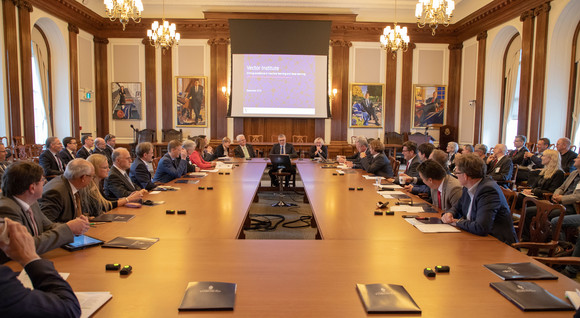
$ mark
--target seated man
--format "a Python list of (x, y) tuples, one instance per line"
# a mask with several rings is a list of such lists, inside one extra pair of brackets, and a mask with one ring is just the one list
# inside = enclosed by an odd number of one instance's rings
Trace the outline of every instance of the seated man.
[(576, 214), (580, 212), (575, 210), (575, 202), (580, 201), (580, 186), (578, 185), (580, 181), (580, 172), (577, 170), (580, 169), (580, 155), (578, 155), (574, 161), (574, 169), (566, 179), (562, 185), (555, 191), (552, 197), (552, 201), (559, 203), (564, 205), (566, 209), (566, 214)]
[(77, 151), (77, 153), (76, 157), (78, 158), (87, 159), (90, 155), (91, 154), (94, 143), (93, 137), (90, 135), (85, 135), (81, 138), (81, 142), (83, 146), (82, 148)]
[(132, 182), (140, 187), (149, 191), (155, 188), (156, 186), (152, 181), (152, 177), (149, 171), (148, 167), (148, 163), (151, 163), (154, 155), (153, 150), (153, 145), (148, 142), (144, 142), (136, 145), (136, 153), (137, 157), (131, 165), (129, 174)]
[(50, 221), (63, 223), (74, 219), (83, 215), (79, 190), (87, 186), (91, 183), (94, 176), (94, 166), (90, 163), (83, 159), (78, 158), (71, 161), (67, 166), (64, 174), (55, 178), (45, 185), (42, 196), (39, 200), (39, 204), (42, 211)]
[(309, 154), (311, 159), (317, 158), (326, 159), (328, 158), (328, 149), (326, 145), (324, 145), (324, 141), (321, 137), (317, 137), (314, 141), (315, 145), (310, 148)]
[(449, 169), (449, 170), (453, 171), (453, 170), (455, 166), (455, 162), (454, 164), (456, 154), (458, 154), (459, 148), (459, 147), (458, 143), (454, 142), (448, 142), (446, 149), (447, 154), (448, 152), (448, 158), (447, 165)]
[(37, 200), (43, 195), (43, 188), (45, 181), (42, 168), (38, 165), (34, 163), (26, 161), (18, 161), (7, 168), (2, 183), (3, 195), (0, 199), (0, 218), (8, 218), (25, 226), (29, 233), (33, 235), (37, 253), (41, 254), (73, 241), (73, 235), (78, 235), (82, 234), (89, 229), (89, 224), (87, 219), (83, 216), (69, 221), (65, 224), (52, 222), (42, 213)]
[(190, 157), (193, 153), (195, 150), (196, 145), (194, 141), (188, 139), (183, 141), (182, 147), (183, 147), (186, 153), (186, 155), (185, 159), (187, 163), (187, 173), (196, 172), (200, 171), (201, 169), (192, 162), (191, 163)]
[(107, 145), (104, 139), (99, 137), (95, 139), (94, 145), (94, 149), (92, 150), (92, 154), (99, 154), (104, 155), (107, 159), (109, 166), (112, 166), (112, 159), (108, 152), (107, 147)]
[(158, 164), (156, 172), (153, 179), (153, 182), (165, 183), (169, 182), (186, 174), (187, 170), (187, 163), (185, 159), (186, 155), (186, 151), (182, 148), (180, 140), (173, 140), (168, 143), (168, 151), (161, 159)]
[(65, 165), (69, 163), (72, 160), (76, 158), (77, 144), (76, 140), (74, 138), (70, 137), (64, 137), (63, 142), (64, 147), (59, 153), (59, 155), (62, 161)]
[(483, 160), (485, 161), (483, 162), (487, 162), (487, 158), (488, 148), (486, 145), (482, 144), (476, 144), (474, 148), (474, 153)]
[[(109, 172), (108, 176), (104, 182), (104, 187), (105, 197), (111, 200), (127, 197), (137, 191), (141, 191), (141, 187), (138, 185), (133, 183), (127, 172), (131, 167), (131, 157), (127, 149), (123, 148), (118, 148), (113, 151), (112, 159), (114, 163)], [(143, 190), (142, 195), (146, 194), (148, 190)]]
[(55, 269), (51, 261), (40, 259), (35, 249), (34, 240), (22, 225), (5, 218), (5, 225), (10, 239), (9, 243), (0, 242), (0, 249), (24, 268), (30, 278), (35, 289), (31, 290), (23, 286), (16, 274), (8, 266), (0, 266), (0, 311), (0, 316), (5, 317), (80, 317), (81, 309), (78, 301), (71, 287)]
[(59, 139), (56, 137), (48, 137), (45, 146), (45, 150), (40, 154), (39, 159), (39, 165), (43, 168), (45, 176), (50, 176), (51, 178), (57, 175), (62, 175), (64, 171), (65, 166), (60, 157), (58, 153), (62, 150), (63, 146)]
[[(406, 167), (404, 173), (399, 176), (405, 177), (405, 183), (411, 180), (408, 178), (415, 178), (419, 176), (417, 170), (417, 168), (420, 163), (420, 159), (417, 155), (417, 144), (412, 141), (407, 141), (403, 143), (402, 152), (403, 156), (406, 161)], [(400, 177), (395, 179), (391, 179), (390, 181), (400, 185)]]
[(574, 161), (578, 154), (570, 150), (571, 143), (570, 139), (566, 138), (561, 138), (557, 140), (556, 149), (560, 152), (561, 158), (561, 166), (565, 173), (573, 172), (576, 168), (574, 165)]
[(228, 157), (229, 155), (229, 148), (231, 144), (231, 139), (227, 137), (224, 137), (222, 140), (222, 144), (216, 147), (215, 153), (215, 157), (216, 159), (222, 157)]
[[(278, 136), (278, 143), (273, 146), (269, 154), (279, 154), (288, 155), (292, 158), (297, 158), (298, 156), (292, 144), (286, 143), (286, 137), (283, 133)], [(279, 186), (277, 178), (272, 174), (277, 171), (273, 166), (268, 172), (270, 176), (272, 184), (272, 187), (277, 187)], [(290, 180), (290, 176), (286, 176), (286, 185), (288, 188)], [(296, 174), (294, 167), (289, 171), (285, 171), (292, 174)]]
[[(408, 191), (416, 195), (420, 193), (426, 193), (430, 194), (430, 189), (425, 184), (422, 180), (419, 175), (413, 177), (405, 175), (407, 174), (403, 174), (399, 177), (405, 177), (405, 183), (410, 183), (403, 188)], [(428, 159), (431, 154), (435, 148), (432, 143), (423, 143), (417, 147), (417, 154), (419, 158), (419, 162), (423, 162)]]
[(0, 142), (0, 181), (1, 183), (3, 173), (5, 171), (9, 164), (6, 160), (8, 152), (7, 151), (3, 143)]
[(526, 136), (521, 135), (517, 135), (514, 140), (513, 144), (516, 149), (513, 150), (509, 152), (509, 156), (511, 159), (513, 164), (516, 165), (522, 165), (524, 162), (525, 158), (525, 154), (529, 151), (525, 144), (527, 140)]
[(430, 159), (428, 159), (420, 164), (417, 170), (418, 170), (420, 177), (426, 185), (430, 188), (432, 201), (433, 205), (445, 211), (451, 209), (458, 202), (462, 195), (462, 187), (458, 180), (446, 172), (445, 168), (435, 161)]
[(247, 159), (254, 158), (255, 156), (255, 152), (251, 144), (247, 144), (245, 136), (241, 134), (236, 137), (238, 144), (238, 145), (234, 150), (234, 156), (237, 158), (243, 158)]
[(108, 156), (106, 157), (111, 158), (112, 158), (112, 154), (115, 149), (116, 145), (116, 136), (112, 134), (107, 134), (104, 138), (104, 139), (106, 143), (106, 147), (105, 151), (107, 152)]
[[(448, 169), (447, 165), (446, 164), (448, 159), (448, 155), (442, 150), (438, 149), (434, 149), (429, 157), (429, 159), (433, 160), (442, 166), (447, 174), (453, 176), (451, 177), (455, 177)], [(462, 156), (456, 156), (456, 160), (460, 157)]]
[(510, 209), (500, 187), (490, 178), (485, 176), (485, 163), (477, 156), (472, 154), (468, 154), (460, 157), (457, 161), (455, 172), (458, 178), (459, 183), (464, 187), (462, 195), (458, 202), (441, 217), (442, 221), (456, 226), (463, 230), (477, 235), (484, 236), (490, 234), (508, 245), (517, 242), (517, 238), (513, 225)]
[(493, 149), (493, 154), (488, 157), (487, 162), (487, 175), (491, 177), (494, 180), (500, 183), (506, 181), (511, 180), (512, 176), (513, 168), (513, 164), (510, 158), (506, 156), (507, 150), (506, 146), (503, 144), (497, 144)]
[(373, 140), (370, 144), (370, 149), (371, 155), (363, 160), (361, 162), (364, 170), (372, 174), (388, 178), (392, 178), (393, 176), (392, 166), (390, 161), (384, 153), (384, 145), (381, 141), (377, 140)]
[[(538, 170), (543, 168), (544, 166), (542, 163), (542, 158), (544, 151), (548, 149), (551, 141), (547, 138), (540, 138), (537, 143), (537, 151), (535, 154), (528, 151), (524, 154), (524, 160), (518, 172), (517, 178), (519, 182), (520, 181), (528, 180), (529, 185), (533, 180), (530, 179), (533, 171), (529, 170)], [(537, 178), (536, 174), (540, 172), (538, 171), (534, 174)]]
[(357, 168), (362, 168), (361, 164), (361, 160), (371, 155), (370, 154), (369, 144), (365, 136), (359, 136), (355, 142), (355, 146), (357, 150), (357, 153), (351, 156), (343, 157), (339, 157), (338, 160), (341, 163), (345, 163), (348, 167)]

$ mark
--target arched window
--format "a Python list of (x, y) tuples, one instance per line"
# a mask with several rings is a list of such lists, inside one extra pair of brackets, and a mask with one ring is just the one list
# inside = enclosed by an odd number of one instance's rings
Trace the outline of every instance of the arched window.
[(502, 116), (500, 119), (502, 126), (502, 142), (507, 145), (511, 145), (512, 142), (517, 134), (519, 103), (520, 74), (521, 66), (521, 38), (519, 34), (516, 34), (510, 41), (506, 49), (504, 57), (503, 68), (504, 69), (503, 76), (502, 99), (501, 111)]
[(580, 49), (578, 46), (580, 43), (580, 23), (578, 23), (574, 36), (572, 48), (571, 79), (570, 77), (569, 109), (573, 115), (568, 118), (568, 130), (570, 133), (571, 140), (573, 145), (576, 145), (577, 149), (580, 149), (580, 71), (579, 67), (580, 61)]
[(34, 112), (35, 138), (36, 144), (43, 144), (47, 138), (53, 134), (51, 115), (52, 111), (50, 82), (50, 50), (48, 42), (41, 28), (36, 24), (31, 33), (32, 61), (33, 90)]

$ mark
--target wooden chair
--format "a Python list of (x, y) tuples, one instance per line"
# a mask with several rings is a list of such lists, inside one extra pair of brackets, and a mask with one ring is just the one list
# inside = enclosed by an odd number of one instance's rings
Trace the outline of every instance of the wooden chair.
[(520, 231), (519, 230), (519, 223), (521, 219), (521, 212), (515, 208), (516, 206), (517, 199), (518, 195), (518, 193), (510, 189), (505, 189), (507, 188), (500, 187), (505, 197), (510, 208), (510, 211), (516, 232)]
[(263, 135), (248, 135), (249, 142), (250, 144), (255, 143), (263, 143)]
[[(518, 248), (528, 248), (528, 256), (538, 256), (541, 249), (542, 250), (547, 250), (547, 256), (552, 257), (558, 245), (558, 240), (560, 233), (563, 219), (566, 211), (564, 207), (560, 204), (554, 204), (544, 200), (539, 200), (530, 197), (526, 197), (523, 202), (523, 205), (521, 213), (521, 220), (525, 220), (526, 208), (530, 205), (534, 205), (537, 207), (537, 211), (530, 224), (530, 242), (525, 242), (513, 243), (511, 247)], [(555, 228), (551, 228), (549, 214), (554, 210), (559, 210), (560, 214)], [(521, 236), (523, 229), (523, 225), (518, 228), (517, 234), (518, 240), (521, 240)]]
[(408, 135), (408, 139), (409, 141), (413, 141), (418, 145), (425, 143), (433, 143), (433, 139), (434, 140), (430, 135), (425, 135), (421, 133), (414, 133)]
[(390, 156), (388, 158), (390, 161), (392, 166), (393, 176), (395, 178), (399, 177), (398, 176), (400, 166), (400, 162), (394, 157)]
[(404, 139), (403, 135), (396, 132), (387, 132), (385, 133), (385, 137), (384, 139), (386, 144), (403, 144), (404, 140)]
[(17, 160), (29, 160), (30, 158), (29, 152), (27, 151), (27, 147), (23, 145), (18, 145), (14, 146), (14, 159)]
[(24, 137), (22, 136), (14, 136), (13, 139), (13, 146), (15, 147), (20, 145), (24, 145)]
[(158, 164), (162, 157), (157, 157), (159, 158), (154, 158), (152, 161), (153, 171), (155, 174)]
[(278, 135), (271, 135), (271, 142), (278, 142)]
[(181, 128), (178, 132), (178, 130), (172, 129), (162, 129), (162, 142), (168, 142), (172, 140), (177, 140), (182, 141), (183, 139), (183, 132)]
[(548, 148), (549, 149), (556, 149), (555, 146), (555, 144), (550, 144)]
[(533, 153), (535, 153), (535, 150), (537, 145), (536, 143), (532, 143), (528, 142), (525, 144), (529, 151)]
[(150, 142), (152, 143), (157, 142), (156, 133), (156, 131), (152, 129), (144, 129), (142, 130), (137, 130), (135, 139), (136, 137), (135, 143), (138, 144), (144, 142)]
[(196, 138), (196, 136), (192, 136), (188, 135), (187, 138), (188, 139), (195, 142)]
[(40, 144), (32, 144), (34, 145), (30, 145), (30, 154), (32, 158), (38, 158), (42, 152), (44, 145)]
[[(8, 144), (9, 141), (8, 138), (4, 136), (5, 137), (0, 137), (0, 143), (4, 144), (5, 148), (6, 147), (10, 146)], [(4, 141), (5, 139), (5, 143)]]
[(293, 135), (292, 138), (292, 142), (295, 143), (307, 143), (307, 140), (308, 136), (297, 135)]
[(516, 190), (517, 189), (516, 180), (519, 167), (518, 165), (514, 165), (514, 169), (512, 174), (512, 178), (510, 180), (504, 181), (497, 181), (498, 184), (503, 187), (506, 187), (512, 190)]
[(575, 146), (577, 145), (572, 145), (570, 148), (571, 151), (576, 152), (577, 147)]

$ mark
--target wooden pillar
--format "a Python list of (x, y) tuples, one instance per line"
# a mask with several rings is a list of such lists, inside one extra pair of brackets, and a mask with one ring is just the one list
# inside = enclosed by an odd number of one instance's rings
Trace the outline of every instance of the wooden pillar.
[(463, 43), (458, 43), (456, 44), (450, 44), (448, 47), (450, 51), (449, 64), (449, 75), (448, 96), (446, 120), (446, 124), (455, 127), (453, 138), (453, 140), (458, 140), (459, 117), (459, 113), (461, 102), (460, 98), (461, 90), (461, 75), (462, 55)]
[[(16, 0), (2, 0), (3, 9), (5, 62), (6, 76), (5, 80), (7, 89), (7, 106), (9, 127), (8, 131), (11, 137), (18, 136), (22, 136), (20, 106), (20, 96), (18, 64), (18, 43), (17, 36), (18, 32), (16, 24), (16, 13), (15, 6)], [(9, 144), (12, 144), (11, 139)]]
[(97, 136), (104, 136), (109, 133), (109, 115), (108, 102), (110, 98), (110, 85), (108, 81), (107, 62), (107, 46), (109, 42), (107, 38), (102, 38), (94, 37), (95, 75), (95, 98)]
[(531, 82), (533, 41), (534, 29), (534, 14), (532, 9), (521, 13), (520, 19), (523, 23), (522, 34), (522, 53), (521, 57), (519, 99), (518, 122), (517, 135), (527, 135), (528, 129), (528, 116), (530, 109)]
[(30, 13), (33, 10), (32, 5), (26, 1), (21, 1), (17, 2), (18, 12), (18, 16), (20, 39), (20, 58), (21, 76), (22, 98), (23, 134), (27, 143), (42, 143), (45, 141), (35, 141), (35, 135), (34, 122), (35, 124), (34, 113), (33, 84), (32, 73), (31, 30)]
[(161, 72), (162, 102), (161, 112), (162, 120), (162, 129), (172, 129), (174, 125), (173, 126), (173, 121), (175, 114), (173, 114), (172, 99), (172, 92), (173, 94), (172, 85), (172, 48), (162, 49), (161, 64)]
[(545, 85), (547, 45), (548, 22), (550, 7), (550, 3), (546, 3), (534, 9), (534, 14), (536, 17), (536, 35), (534, 55), (533, 86), (533, 94), (531, 102), (530, 121), (530, 125), (528, 137), (528, 142), (536, 143), (541, 138), (542, 126), (542, 116), (544, 109), (544, 93)]
[(70, 95), (71, 117), (71, 136), (80, 141), (80, 114), (79, 83), (78, 60), (78, 36), (79, 30), (77, 26), (70, 24), (68, 25), (69, 45), (69, 61), (70, 83)]
[(145, 100), (146, 128), (149, 129), (157, 130), (157, 126), (156, 87), (156, 51), (155, 47), (151, 45), (148, 38), (144, 38), (142, 42), (144, 44), (145, 54)]
[(415, 43), (409, 43), (409, 47), (408, 51), (403, 53), (402, 79), (401, 86), (401, 110), (400, 133), (410, 132), (411, 128), (411, 114), (413, 93), (412, 88), (413, 55), (414, 51), (416, 47)]
[(349, 87), (348, 83), (349, 57), (349, 50), (352, 45), (351, 41), (339, 40), (331, 40), (332, 54), (332, 87), (338, 89), (338, 93), (334, 99), (331, 109), (331, 143), (336, 144), (347, 144), (347, 130), (349, 126), (348, 112), (349, 110)]
[(476, 81), (477, 79), (476, 88), (476, 103), (475, 110), (474, 133), (474, 138), (473, 143), (476, 144), (481, 143), (483, 113), (484, 91), (485, 72), (486, 56), (486, 48), (487, 30), (477, 35), (478, 47), (477, 70)]
[(210, 96), (210, 103), (205, 107), (211, 110), (210, 121), (210, 134), (212, 140), (220, 140), (227, 135), (227, 100), (220, 88), (227, 85), (227, 56), (229, 40), (225, 38), (213, 38), (208, 41), (211, 52), (211, 75), (210, 84), (211, 90), (209, 94)]
[(386, 77), (385, 84), (386, 82), (385, 93), (385, 102), (384, 100), (385, 107), (384, 114), (385, 112), (384, 121), (385, 125), (384, 130), (386, 132), (395, 132), (395, 122), (396, 100), (396, 89), (397, 67), (397, 52), (394, 53), (386, 52), (387, 55), (386, 60)]

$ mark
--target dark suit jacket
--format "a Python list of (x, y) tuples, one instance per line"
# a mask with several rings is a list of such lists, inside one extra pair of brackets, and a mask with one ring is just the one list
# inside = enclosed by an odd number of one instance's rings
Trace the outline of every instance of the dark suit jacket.
[(534, 179), (533, 183), (529, 185), (532, 189), (532, 194), (543, 200), (543, 193), (553, 193), (559, 187), (563, 184), (565, 180), (565, 176), (563, 170), (559, 170), (554, 173), (551, 178), (544, 178), (544, 176), (540, 176)]
[(147, 166), (141, 159), (137, 158), (133, 162), (130, 169), (129, 175), (134, 184), (149, 191), (155, 188), (157, 186), (152, 182), (152, 178)]
[(524, 162), (525, 157), (524, 156), (526, 152), (529, 152), (528, 148), (524, 146), (517, 150), (515, 149), (509, 152), (508, 156), (512, 159), (512, 163), (515, 165), (522, 165)]
[(419, 174), (417, 170), (417, 169), (421, 162), (420, 161), (419, 157), (416, 155), (411, 161), (411, 162), (407, 169), (406, 167), (405, 174), (411, 177), (414, 177), (419, 178)]
[[(22, 208), (13, 198), (5, 197), (0, 197), (0, 218), (6, 217), (25, 226), (30, 234), (33, 235), (36, 248), (36, 252), (40, 255), (68, 243), (73, 242), (73, 234), (70, 229), (66, 224), (51, 222), (42, 212), (37, 202), (31, 206), (36, 225), (38, 236), (34, 236), (33, 225), (28, 215)], [(4, 254), (1, 250), (0, 254)]]
[(570, 150), (561, 156), (561, 165), (563, 170), (567, 173), (576, 170), (574, 166), (574, 159), (577, 158), (578, 154)]
[(525, 158), (523, 164), (521, 165), (527, 166), (532, 165), (531, 169), (540, 169), (544, 167), (544, 166), (541, 161), (542, 161), (542, 154), (538, 153), (537, 153), (532, 156), (528, 158)]
[(229, 148), (227, 149), (221, 144), (217, 146), (214, 152), (216, 159), (220, 157), (230, 156), (229, 155)]
[[(292, 144), (288, 143), (286, 143), (285, 146), (285, 154), (289, 155), (292, 158), (296, 158), (299, 156), (298, 155)], [(281, 154), (281, 150), (280, 145), (279, 143), (275, 144), (274, 144), (269, 154)]]
[(44, 215), (51, 221), (65, 223), (75, 218), (75, 207), (71, 188), (69, 182), (63, 175), (56, 177), (45, 185), (42, 196), (39, 200), (39, 205)]
[(320, 158), (327, 159), (328, 157), (328, 149), (326, 145), (322, 145), (321, 150), (322, 150), (322, 154), (317, 154), (315, 155), (316, 150), (317, 150), (316, 146), (312, 146), (309, 152), (310, 158), (322, 157)]
[[(464, 186), (461, 198), (454, 207), (449, 210), (455, 218), (460, 219), (457, 223), (458, 227), (464, 230), (477, 235), (484, 236), (490, 234), (506, 244), (511, 244), (517, 242), (516, 234), (514, 229), (509, 207), (505, 198), (499, 186), (490, 177), (484, 177), (477, 187), (472, 203), (467, 189)], [(471, 216), (471, 220), (467, 220), (470, 202), (472, 205)]]
[[(371, 155), (361, 160), (361, 164), (364, 170), (370, 173), (378, 176), (387, 177), (393, 177), (393, 173), (392, 168), (390, 161), (384, 153), (379, 153), (375, 158)], [(363, 160), (368, 159), (369, 160)]]
[(105, 179), (104, 186), (105, 197), (111, 200), (117, 199), (129, 196), (133, 192), (142, 188), (140, 186), (129, 181), (129, 179), (122, 174), (117, 167), (113, 166), (109, 172), (109, 176)]
[(55, 269), (53, 263), (47, 260), (39, 259), (29, 263), (24, 268), (29, 276), (35, 289), (31, 290), (24, 287), (17, 278), (17, 275), (8, 266), (0, 266), (0, 305), (0, 317), (40, 317), (44, 318), (51, 317), (80, 317), (81, 313), (81, 309), (78, 301), (71, 287), (60, 275)]
[(64, 163), (60, 162), (62, 163), (63, 171), (60, 171), (59, 168), (57, 161), (55, 157), (49, 150), (45, 150), (40, 154), (39, 159), (39, 163), (42, 168), (43, 168), (45, 176), (49, 176), (60, 175), (64, 173), (64, 167), (65, 169)]
[(105, 157), (107, 156), (107, 152), (106, 150), (102, 150), (95, 146), (92, 150), (91, 153), (92, 154), (100, 154), (105, 156)]
[(508, 156), (503, 156), (494, 166), (493, 161), (488, 165), (487, 174), (489, 176), (496, 181), (506, 181), (511, 180), (513, 171), (513, 164), (511, 158)]
[(158, 164), (156, 172), (152, 182), (157, 182), (166, 183), (171, 181), (182, 176), (186, 173), (187, 169), (187, 163), (185, 160), (181, 160), (179, 157), (175, 159), (175, 163), (167, 152), (161, 159)]
[(108, 144), (104, 151), (108, 161), (110, 167), (113, 165), (112, 156), (113, 151), (115, 150), (111, 148)]
[(60, 157), (62, 162), (66, 165), (75, 158), (66, 148), (63, 148), (59, 153), (59, 157)]
[(76, 156), (78, 157), (76, 158), (80, 158), (87, 159), (90, 155), (91, 153), (83, 146), (78, 150)]
[[(462, 190), (463, 188), (457, 179), (447, 173), (443, 182), (443, 187), (441, 195), (441, 203), (442, 210), (446, 211), (450, 209), (458, 202), (462, 195)], [(439, 206), (438, 193), (438, 189), (430, 189), (431, 196), (433, 205), (437, 207)]]
[[(239, 144), (234, 150), (234, 156), (237, 158), (245, 158), (245, 156), (241, 146)], [(255, 156), (255, 152), (252, 146), (252, 145), (246, 143), (246, 147), (248, 152), (250, 156), (250, 158), (254, 158)]]
[(351, 156), (348, 156), (345, 158), (353, 162), (353, 168), (357, 168), (361, 169), (362, 168), (361, 161), (371, 156), (370, 152), (370, 148), (367, 148), (367, 150), (365, 152), (366, 157), (361, 159), (360, 152), (358, 152), (355, 154)]

